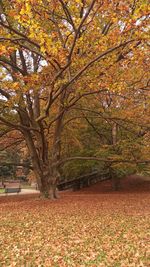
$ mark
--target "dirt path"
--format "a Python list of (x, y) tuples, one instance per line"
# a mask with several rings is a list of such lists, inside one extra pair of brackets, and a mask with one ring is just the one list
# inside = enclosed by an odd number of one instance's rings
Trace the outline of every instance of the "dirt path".
[(18, 195), (16, 196), (22, 195), (35, 194), (39, 193), (39, 191), (34, 189), (21, 189), (21, 192), (19, 193), (7, 193), (7, 194), (5, 193), (1, 193), (0, 196), (13, 196)]

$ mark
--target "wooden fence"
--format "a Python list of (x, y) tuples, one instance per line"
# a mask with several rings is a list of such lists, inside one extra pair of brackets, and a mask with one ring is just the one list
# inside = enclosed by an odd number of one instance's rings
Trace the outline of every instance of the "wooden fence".
[(69, 189), (78, 190), (82, 188), (87, 187), (100, 181), (111, 179), (111, 176), (108, 170), (108, 172), (100, 172), (96, 171), (91, 173), (90, 173), (79, 177), (75, 179), (68, 181), (61, 182), (57, 187), (59, 191), (61, 191)]

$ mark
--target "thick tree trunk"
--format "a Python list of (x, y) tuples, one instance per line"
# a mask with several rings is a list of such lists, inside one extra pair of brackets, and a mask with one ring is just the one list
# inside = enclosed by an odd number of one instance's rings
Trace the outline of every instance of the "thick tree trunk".
[[(57, 166), (54, 161), (45, 160), (45, 159), (41, 157), (40, 153), (37, 152), (35, 145), (32, 138), (30, 134), (26, 134), (26, 140), (31, 157), (33, 168), (34, 174), (35, 174), (38, 186), (39, 189), (42, 196), (46, 198), (55, 199), (57, 198), (57, 192), (56, 194), (57, 189), (57, 185), (59, 178), (59, 171), (57, 170)], [(48, 154), (48, 151), (45, 152)]]
[[(63, 109), (64, 109), (63, 103), (65, 96), (64, 92), (60, 97), (59, 116), (55, 123), (55, 127), (52, 147), (51, 148), (51, 153), (49, 153), (49, 150), (47, 137), (45, 134), (43, 123), (41, 121), (37, 123), (35, 119), (33, 119), (33, 125), (30, 125), (35, 128), (35, 131), (29, 131), (25, 129), (23, 130), (23, 134), (25, 138), (31, 158), (34, 172), (35, 173), (39, 189), (42, 195), (47, 198), (53, 199), (57, 199), (57, 185), (59, 181), (60, 176), (58, 164), (60, 159), (61, 143), (61, 138), (62, 124), (64, 113)], [(34, 114), (31, 115), (36, 118), (39, 116), (39, 111), (38, 96), (36, 96), (34, 106), (35, 104), (34, 110)], [(20, 118), (22, 122), (26, 127), (30, 127), (29, 123), (28, 116), (25, 117), (24, 113), (20, 113)]]
[(54, 169), (49, 169), (51, 170), (46, 172), (44, 169), (43, 172), (38, 173), (36, 169), (35, 172), (39, 188), (40, 192), (42, 197), (52, 199), (56, 199), (58, 198), (57, 191), (57, 187), (59, 176), (59, 172), (57, 172), (56, 168)]
[(63, 93), (60, 98), (59, 114), (60, 114), (59, 118), (56, 121), (54, 135), (52, 151), (51, 159), (51, 163), (49, 177), (46, 179), (49, 181), (48, 186), (49, 190), (48, 192), (48, 196), (50, 199), (54, 199), (58, 198), (57, 193), (57, 185), (60, 179), (59, 163), (60, 159), (61, 147), (61, 141), (62, 123), (64, 114), (63, 109), (63, 102), (65, 97), (65, 93)]

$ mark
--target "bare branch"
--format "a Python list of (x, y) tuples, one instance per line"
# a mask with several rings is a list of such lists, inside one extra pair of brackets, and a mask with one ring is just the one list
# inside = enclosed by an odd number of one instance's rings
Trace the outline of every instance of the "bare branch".
[(27, 75), (28, 74), (27, 67), (24, 55), (22, 50), (20, 49), (19, 48), (19, 53), (21, 61), (22, 67), (24, 74), (25, 75)]
[(9, 148), (15, 146), (20, 145), (23, 141), (24, 143), (24, 139), (23, 138), (19, 138), (21, 139), (18, 139), (9, 144), (8, 144), (2, 148), (0, 148), (0, 151), (4, 151)]
[(72, 17), (68, 8), (67, 9), (67, 5), (66, 2), (65, 4), (63, 0), (59, 0), (59, 1), (61, 4), (65, 13), (67, 18), (69, 22), (72, 26), (75, 32), (76, 32), (76, 30)]
[(34, 167), (29, 164), (23, 163), (9, 162), (11, 163), (5, 162), (0, 162), (0, 166), (18, 166), (27, 167), (31, 169), (34, 169), (32, 168)]
[(82, 19), (79, 25), (77, 31), (76, 29), (75, 34), (71, 49), (70, 48), (70, 52), (68, 56), (68, 61), (70, 61), (75, 47), (76, 43), (77, 40), (79, 35), (80, 35), (80, 31), (85, 21), (93, 8), (94, 4), (95, 4), (96, 0), (93, 0), (90, 5), (86, 13)]
[(24, 75), (24, 71), (11, 61), (6, 58), (3, 56), (0, 57), (0, 62), (2, 62), (9, 65), (10, 66), (17, 71), (18, 71), (23, 75)]
[(16, 129), (20, 131), (24, 130), (22, 129), (30, 131), (31, 130), (39, 132), (39, 130), (37, 128), (29, 127), (26, 126), (21, 124), (16, 124), (12, 122), (8, 121), (8, 120), (1, 116), (0, 117), (0, 121), (5, 125), (6, 125), (11, 128)]
[(84, 72), (96, 62), (100, 60), (102, 58), (116, 50), (127, 45), (128, 44), (133, 42), (136, 40), (130, 40), (125, 42), (124, 42), (116, 46), (111, 48), (104, 52), (99, 55), (92, 60), (86, 65), (71, 79), (66, 86), (67, 87), (80, 77)]
[(1, 20), (0, 23), (0, 25), (14, 33), (22, 37), (29, 43), (37, 47), (38, 48), (40, 48), (40, 45), (39, 45), (33, 41), (29, 39), (26, 35), (13, 28), (12, 26), (4, 24)]
[[(127, 41), (116, 46), (111, 48), (104, 52), (99, 55), (92, 60), (79, 71), (71, 80), (59, 89), (56, 92), (53, 98), (52, 103), (57, 99), (59, 95), (73, 83), (80, 78), (81, 75), (89, 68), (95, 63), (99, 61), (101, 59), (107, 55), (120, 48), (125, 46), (130, 43), (134, 42), (136, 40), (131, 40)], [(68, 63), (68, 66), (66, 64), (66, 69), (71, 63)], [(60, 73), (58, 73), (57, 77), (60, 77)], [(63, 71), (65, 70), (64, 68)], [(56, 81), (56, 78), (55, 79)]]
[(70, 161), (77, 160), (89, 160), (102, 162), (111, 163), (127, 163), (138, 164), (143, 163), (147, 164), (150, 163), (150, 160), (132, 160), (116, 159), (117, 160), (109, 159), (108, 157), (108, 159), (96, 157), (84, 157), (79, 156), (75, 157), (70, 157), (62, 160), (58, 162), (57, 161), (57, 165), (62, 165)]
[(10, 98), (10, 94), (6, 92), (6, 91), (0, 88), (0, 94), (8, 99)]

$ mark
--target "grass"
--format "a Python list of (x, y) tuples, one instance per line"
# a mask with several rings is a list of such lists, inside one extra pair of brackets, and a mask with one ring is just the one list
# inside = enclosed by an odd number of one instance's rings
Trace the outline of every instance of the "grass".
[(5, 189), (1, 188), (0, 189), (0, 194), (3, 193), (5, 193)]

